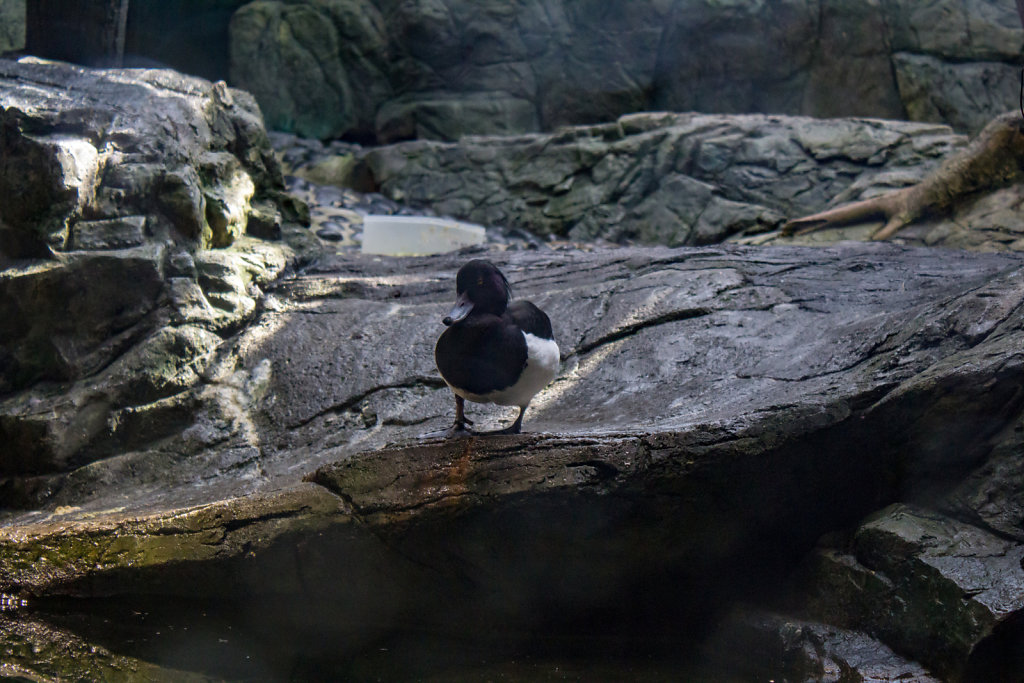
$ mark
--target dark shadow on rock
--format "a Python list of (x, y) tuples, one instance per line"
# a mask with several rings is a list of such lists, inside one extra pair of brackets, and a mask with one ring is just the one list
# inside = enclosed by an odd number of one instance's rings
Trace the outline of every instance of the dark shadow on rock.
[(1018, 683), (1024, 680), (1024, 615), (1018, 614), (996, 628), (991, 635), (977, 645), (967, 662), (962, 679), (966, 683), (981, 683), (985, 681), (1004, 681)]

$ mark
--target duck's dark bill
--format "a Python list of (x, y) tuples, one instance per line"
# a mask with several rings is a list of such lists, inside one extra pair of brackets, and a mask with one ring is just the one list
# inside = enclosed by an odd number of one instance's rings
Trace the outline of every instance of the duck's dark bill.
[(460, 321), (467, 317), (473, 308), (473, 304), (465, 294), (460, 294), (454, 306), (446, 317), (442, 320), (443, 324), (447, 326)]

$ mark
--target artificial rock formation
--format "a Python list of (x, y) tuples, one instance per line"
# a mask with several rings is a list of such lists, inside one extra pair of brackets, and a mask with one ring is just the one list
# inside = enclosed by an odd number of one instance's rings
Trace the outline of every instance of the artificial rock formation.
[(793, 215), (818, 210), (830, 202), (875, 194), (916, 181), (967, 142), (945, 126), (866, 119), (819, 120), (802, 117), (651, 113), (630, 115), (608, 124), (564, 128), (554, 133), (504, 137), (468, 137), (456, 143), (414, 141), (353, 151), (347, 175), (339, 181), (378, 191), (394, 199), (483, 224), (522, 228), (541, 235), (582, 240), (629, 241), (673, 246), (717, 243), (727, 238), (773, 231)]
[[(827, 249), (769, 247), (492, 252), (517, 291), (550, 311), (563, 354), (563, 371), (530, 411), (524, 436), (422, 442), (417, 435), (450, 423), (451, 394), (436, 375), (430, 354), (462, 255), (400, 260), (355, 256), (329, 257), (271, 290), (257, 317), (217, 345), (200, 390), (179, 390), (167, 403), (182, 406), (177, 430), (139, 439), (130, 450), (37, 478), (0, 529), (0, 590), (42, 600), (55, 595), (127, 599), (144, 594), (259, 602), (270, 610), (260, 618), (304, 638), (300, 622), (335, 634), (351, 648), (333, 656), (350, 657), (397, 623), (501, 623), (512, 630), (614, 609), (707, 625), (723, 604), (762, 595), (796, 569), (821, 534), (854, 525), (874, 511), (898, 502), (954, 516), (950, 526), (984, 537), (979, 519), (995, 519), (1015, 530), (1019, 487), (998, 454), (1012, 451), (1024, 370), (1021, 265), (1014, 255), (983, 255), (851, 243)], [(940, 674), (976, 667), (975, 654), (1012, 629), (1021, 607), (1001, 597), (1000, 607), (965, 633), (946, 634), (937, 620), (925, 641), (856, 620), (860, 612), (821, 611), (837, 626), (859, 629)], [(1024, 568), (1008, 561), (987, 568), (987, 585), (1012, 591)], [(894, 575), (910, 551), (898, 545), (861, 561)], [(210, 412), (197, 398), (210, 391), (231, 391), (233, 414)], [(497, 426), (501, 411), (470, 406), (470, 415), (483, 427)], [(867, 635), (830, 646), (831, 660), (873, 641)], [(803, 619), (818, 619), (810, 597), (788, 606)], [(986, 599), (968, 583), (952, 606)], [(1021, 542), (1005, 539), (992, 553), (1015, 557)], [(992, 505), (982, 491), (1001, 491), (1007, 505)], [(888, 598), (894, 605), (929, 591), (925, 589)], [(893, 656), (893, 670), (920, 671)], [(941, 543), (930, 542), (928, 558), (941, 554)], [(867, 531), (858, 532), (858, 549), (867, 547)], [(958, 648), (938, 647), (947, 636)]]
[[(817, 677), (839, 670), (865, 676), (1002, 680), (1013, 674), (1022, 634), (1021, 384), (1024, 380), (1024, 266), (1018, 256), (856, 243), (828, 247), (488, 248), (442, 256), (404, 259), (322, 251), (298, 265), (292, 248), (315, 248), (289, 220), (300, 209), (283, 196), (256, 112), (230, 90), (168, 72), (92, 72), (62, 65), (2, 63), (19, 77), (4, 82), (3, 141), (9, 151), (0, 177), (22, 202), (3, 206), (4, 385), (0, 405), (0, 604), (19, 610), (0, 619), (1, 672), (33, 677), (179, 676), (182, 668), (230, 678), (367, 677), (360, 664), (403, 630), (476, 638), (503, 657), (537, 633), (615, 633), (629, 645), (661, 643), (725, 672)], [(851, 192), (919, 173), (963, 141), (944, 127), (763, 117), (643, 116), (564, 132), (542, 144), (570, 162), (593, 153), (615, 169), (615, 144), (640, 159), (625, 187), (661, 169), (701, 169), (721, 179), (746, 178), (749, 194), (708, 200), (755, 204), (789, 215), (808, 187), (830, 182)], [(563, 355), (561, 373), (530, 407), (523, 435), (441, 441), (420, 437), (451, 422), (451, 394), (434, 369), (432, 354), (459, 265), (481, 254), (497, 262), (520, 295), (549, 311)], [(522, 187), (549, 187), (566, 178), (568, 195), (598, 168), (555, 177), (543, 165), (519, 168)], [(214, 218), (229, 226), (244, 217), (247, 231), (224, 248), (203, 237)], [(417, 678), (446, 669), (414, 655), (384, 678)], [(500, 409), (470, 406), (470, 416), (484, 430), (512, 417)], [(794, 161), (804, 185), (788, 186), (771, 160)], [(226, 604), (228, 638), (209, 622)]]
[(995, 118), (965, 149), (953, 154), (934, 171), (917, 183), (903, 189), (789, 221), (783, 227), (783, 234), (802, 234), (825, 228), (881, 219), (885, 222), (871, 234), (874, 239), (887, 239), (912, 223), (929, 218), (947, 218), (956, 214), (966, 214), (980, 195), (998, 192), (1008, 187), (1018, 186), (1022, 180), (1021, 161), (1024, 157), (1024, 120), (1014, 111)]
[(282, 242), (266, 241), (292, 229), (300, 207), (284, 194), (280, 168), (270, 148), (258, 109), (247, 94), (169, 71), (97, 71), (28, 59), (0, 62), (0, 186), (5, 199), (0, 211), (0, 467), (7, 505), (18, 498), (9, 478), (62, 471), (128, 449), (136, 438), (150, 439), (190, 410), (171, 397), (199, 381), (209, 353), (231, 332), (256, 312), (260, 286), (281, 272), (295, 256)]
[(903, 243), (991, 251), (1024, 249), (1024, 227), (1017, 218), (1024, 195), (1019, 168), (1021, 115), (1012, 112), (998, 117), (971, 141), (944, 126), (869, 119), (824, 120), (787, 116), (645, 113), (625, 116), (610, 124), (564, 128), (554, 133), (501, 137), (470, 137), (454, 143), (421, 140), (367, 148), (337, 142), (306, 158), (292, 160), (291, 171), (320, 182), (377, 192), (424, 209), (490, 225), (525, 229), (551, 238), (676, 245), (714, 243), (726, 240), (763, 244), (816, 244), (897, 234)]
[(256, 93), (272, 126), (312, 137), (356, 137), (386, 142), (414, 137), (451, 140), (470, 134), (510, 134), (612, 120), (630, 111), (657, 110), (901, 118), (947, 123), (962, 131), (976, 132), (993, 116), (1016, 105), (1019, 56), (1024, 35), (1012, 4), (990, 0), (888, 0), (874, 3), (789, 0), (767, 3), (719, 3), (708, 0), (640, 1), (626, 4), (549, 2), (461, 2), (457, 0), (313, 0), (302, 2), (258, 0), (240, 8), (231, 21), (231, 71), (233, 82)]
[[(31, 3), (29, 51), (44, 57), (73, 60), (93, 66), (166, 65), (215, 80), (224, 78), (256, 95), (272, 127), (312, 137), (370, 139), (384, 142), (415, 137), (453, 140), (467, 134), (510, 134), (604, 121), (638, 110), (661, 110), (900, 118), (946, 123), (961, 131), (975, 133), (995, 115), (1016, 106), (1019, 56), (1024, 36), (1011, 4), (994, 0), (889, 0), (874, 3), (801, 0), (726, 5), (708, 0), (638, 1), (623, 5), (530, 1), (514, 3), (443, 0), (215, 0), (177, 0), (131, 6), (97, 5), (72, 18), (55, 3)], [(0, 51), (23, 45), (25, 1), (0, 2), (9, 36), (0, 35)], [(69, 31), (90, 37), (67, 41)]]

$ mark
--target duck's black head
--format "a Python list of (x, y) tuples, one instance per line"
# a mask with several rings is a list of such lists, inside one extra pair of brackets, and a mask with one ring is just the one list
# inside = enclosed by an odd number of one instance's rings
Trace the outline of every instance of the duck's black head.
[(491, 262), (479, 258), (465, 264), (459, 271), (456, 278), (457, 300), (455, 305), (442, 322), (447, 326), (465, 319), (471, 312), (482, 313), (489, 313), (500, 316), (505, 310), (511, 297), (511, 289), (507, 280), (501, 271)]

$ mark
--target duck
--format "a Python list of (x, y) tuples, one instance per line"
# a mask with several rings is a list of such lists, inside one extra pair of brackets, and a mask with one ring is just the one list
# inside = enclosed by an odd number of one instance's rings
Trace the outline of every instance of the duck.
[(446, 327), (435, 344), (435, 362), (443, 380), (455, 395), (455, 422), (443, 435), (449, 437), (475, 433), (467, 426), (473, 423), (465, 415), (465, 401), (519, 407), (519, 412), (514, 422), (506, 428), (481, 434), (517, 434), (521, 432), (525, 412), (533, 398), (553, 380), (559, 369), (560, 355), (549, 316), (529, 300), (512, 300), (512, 291), (507, 278), (491, 261), (475, 259), (463, 264), (456, 276), (456, 302), (442, 322)]

